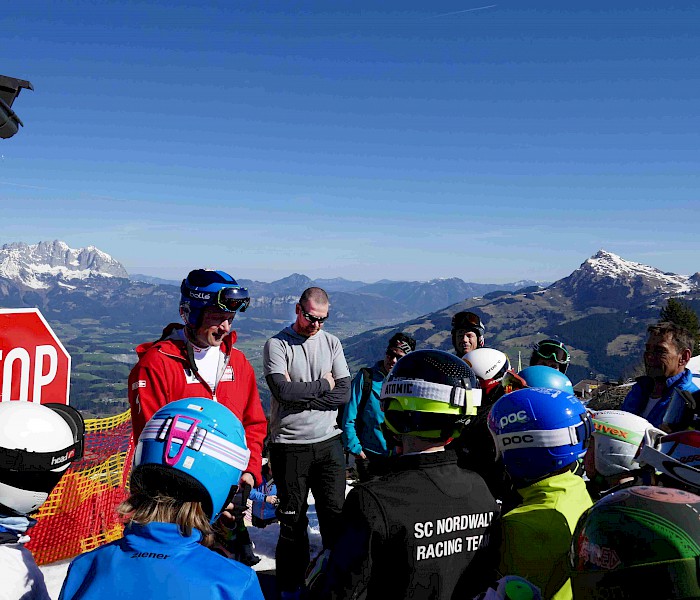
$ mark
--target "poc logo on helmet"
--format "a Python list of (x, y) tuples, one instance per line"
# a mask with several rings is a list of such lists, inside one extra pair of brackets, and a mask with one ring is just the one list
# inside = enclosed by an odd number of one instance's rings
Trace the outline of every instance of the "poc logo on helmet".
[(525, 411), (521, 410), (516, 413), (511, 413), (502, 417), (499, 422), (499, 427), (502, 428), (506, 427), (510, 424), (527, 422), (529, 420), (527, 415)]
[(501, 439), (502, 446), (504, 447), (511, 445), (516, 445), (534, 443), (534, 437), (528, 433), (524, 435), (519, 435), (503, 436)]

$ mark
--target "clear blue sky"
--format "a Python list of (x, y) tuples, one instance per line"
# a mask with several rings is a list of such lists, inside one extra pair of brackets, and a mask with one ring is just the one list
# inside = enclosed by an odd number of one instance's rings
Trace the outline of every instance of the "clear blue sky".
[(27, 0), (2, 5), (3, 50), (0, 73), (30, 80), (36, 91), (23, 91), (14, 107), (26, 125), (13, 139), (0, 141), (1, 242), (63, 239), (74, 248), (93, 244), (120, 260), (130, 272), (177, 278), (197, 266), (223, 267), (235, 276), (269, 281), (297, 271), (313, 277), (341, 276), (361, 280), (460, 277), (468, 281), (503, 283), (520, 279), (554, 280), (567, 275), (600, 247), (670, 272), (690, 274), (700, 269), (700, 5), (696, 2), (563, 1), (393, 1), (245, 2), (83, 0), (43, 2)]

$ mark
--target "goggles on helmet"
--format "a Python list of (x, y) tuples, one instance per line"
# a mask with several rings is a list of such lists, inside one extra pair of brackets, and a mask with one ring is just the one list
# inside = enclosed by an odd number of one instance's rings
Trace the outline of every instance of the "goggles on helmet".
[(665, 435), (659, 430), (653, 430), (642, 442), (637, 455), (638, 462), (652, 467), (659, 473), (689, 487), (695, 491), (700, 489), (700, 431), (686, 431)]
[(0, 469), (22, 472), (39, 472), (48, 471), (69, 464), (78, 460), (83, 457), (83, 441), (82, 439), (65, 448), (50, 452), (33, 452), (23, 449), (16, 449), (0, 448)]
[(22, 472), (40, 472), (53, 470), (80, 460), (84, 454), (84, 442), (85, 428), (83, 418), (77, 410), (70, 406), (57, 403), (46, 403), (42, 406), (50, 409), (62, 417), (70, 429), (73, 437), (73, 444), (56, 450), (43, 452), (34, 452), (24, 448), (10, 448), (0, 447), (0, 469)]
[(456, 314), (452, 317), (451, 324), (452, 329), (459, 330), (457, 329), (474, 330), (479, 331), (479, 335), (483, 335), (485, 328), (479, 316), (472, 312), (461, 312)]
[(554, 340), (545, 340), (533, 345), (533, 352), (542, 357), (540, 358), (554, 360), (557, 364), (564, 365), (568, 365), (570, 361), (570, 354), (563, 344)]
[(501, 381), (501, 384), (506, 394), (512, 392), (516, 390), (523, 389), (529, 387), (527, 383), (518, 373), (513, 370), (508, 370)]
[(226, 287), (228, 288), (223, 288), (217, 292), (214, 305), (223, 310), (231, 312), (237, 312), (235, 311), (245, 312), (251, 302), (247, 288), (237, 287)]

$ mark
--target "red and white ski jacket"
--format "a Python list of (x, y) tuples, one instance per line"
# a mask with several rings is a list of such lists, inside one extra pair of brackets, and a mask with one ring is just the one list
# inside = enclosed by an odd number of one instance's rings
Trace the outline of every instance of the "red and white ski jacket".
[(235, 330), (225, 337), (220, 349), (225, 356), (224, 368), (219, 374), (214, 391), (191, 367), (185, 343), (174, 332), (184, 326), (172, 323), (163, 332), (172, 334), (165, 339), (141, 344), (136, 349), (139, 359), (129, 375), (128, 392), (135, 444), (146, 423), (157, 410), (169, 402), (185, 398), (200, 397), (214, 399), (231, 410), (239, 419), (244, 426), (247, 444), (251, 453), (247, 471), (252, 474), (257, 486), (262, 482), (261, 467), (262, 444), (267, 432), (267, 422), (259, 396), (254, 370), (242, 352), (233, 347), (237, 337)]

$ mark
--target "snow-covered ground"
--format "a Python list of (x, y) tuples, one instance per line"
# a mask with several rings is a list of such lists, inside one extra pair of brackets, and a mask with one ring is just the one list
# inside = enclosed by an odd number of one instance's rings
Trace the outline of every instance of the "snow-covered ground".
[[(249, 527), (249, 532), (255, 547), (255, 553), (263, 559), (253, 568), (257, 571), (264, 571), (275, 569), (275, 549), (279, 533), (279, 525), (275, 523), (264, 528)], [(69, 565), (71, 560), (64, 560), (41, 567), (50, 596), (53, 600), (57, 600)], [(307, 514), (309, 521), (309, 535), (311, 546), (311, 553), (312, 559), (321, 549), (321, 541), (320, 534), (313, 496), (309, 494), (309, 510)]]

